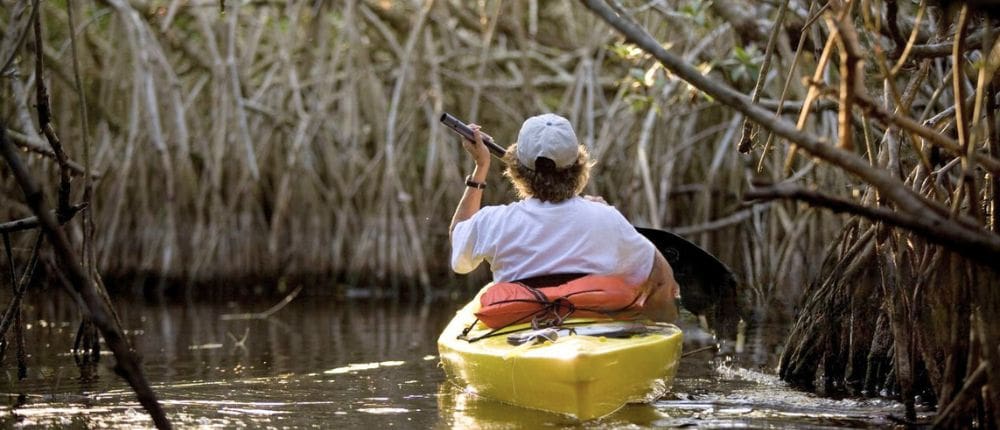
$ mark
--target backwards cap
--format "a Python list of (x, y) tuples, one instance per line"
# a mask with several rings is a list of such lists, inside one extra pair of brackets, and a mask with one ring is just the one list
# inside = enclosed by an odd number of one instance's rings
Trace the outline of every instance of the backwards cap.
[(518, 135), (516, 155), (520, 163), (534, 171), (536, 160), (540, 157), (544, 157), (554, 161), (556, 169), (563, 169), (571, 166), (577, 161), (579, 154), (577, 138), (569, 121), (565, 118), (554, 114), (549, 113), (531, 117), (524, 121)]

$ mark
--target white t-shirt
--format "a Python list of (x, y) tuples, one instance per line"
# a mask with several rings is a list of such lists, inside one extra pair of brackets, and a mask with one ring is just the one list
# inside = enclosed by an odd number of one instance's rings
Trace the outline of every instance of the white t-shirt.
[(532, 197), (507, 205), (483, 207), (471, 218), (457, 224), (453, 229), (451, 262), (453, 270), (458, 273), (467, 273), (475, 269), (484, 260), (490, 264), (494, 281), (511, 281), (552, 274), (579, 273), (622, 276), (630, 284), (640, 284), (646, 280), (652, 268), (655, 252), (655, 246), (636, 231), (613, 206), (576, 197), (559, 203), (543, 202)]

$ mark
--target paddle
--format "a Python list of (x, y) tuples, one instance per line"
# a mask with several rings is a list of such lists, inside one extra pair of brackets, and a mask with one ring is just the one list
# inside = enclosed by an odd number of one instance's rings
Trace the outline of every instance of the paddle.
[[(737, 326), (740, 319), (748, 320), (748, 307), (741, 300), (735, 276), (727, 266), (712, 255), (691, 242), (678, 235), (658, 229), (636, 227), (637, 231), (651, 241), (672, 266), (675, 279), (681, 287), (682, 296), (681, 305), (693, 314), (705, 316), (711, 327), (717, 331), (717, 335), (724, 338), (735, 338)], [(447, 113), (442, 114), (440, 121), (466, 139), (474, 142), (473, 130), (460, 120)], [(502, 159), (507, 151), (487, 136), (483, 136), (483, 142), (494, 156)]]

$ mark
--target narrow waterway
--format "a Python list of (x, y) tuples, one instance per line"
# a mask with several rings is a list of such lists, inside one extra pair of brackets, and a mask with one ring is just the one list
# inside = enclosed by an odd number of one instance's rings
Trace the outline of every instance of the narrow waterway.
[[(171, 420), (179, 427), (228, 428), (240, 427), (399, 428), (536, 428), (585, 427), (589, 428), (734, 427), (862, 428), (891, 426), (903, 410), (896, 402), (874, 399), (828, 400), (789, 389), (773, 375), (776, 341), (784, 332), (783, 327), (760, 327), (753, 331), (743, 354), (721, 357), (708, 350), (684, 357), (672, 394), (652, 404), (628, 406), (601, 421), (581, 423), (559, 416), (505, 405), (469, 395), (446, 382), (437, 361), (436, 337), (462, 303), (404, 304), (367, 300), (338, 301), (328, 297), (299, 297), (266, 319), (233, 319), (235, 314), (267, 311), (275, 302), (181, 303), (151, 304), (140, 300), (116, 299), (120, 317)], [(0, 387), (5, 403), (0, 409), (2, 427), (141, 428), (152, 426), (127, 386), (108, 367), (113, 360), (106, 352), (98, 364), (81, 372), (70, 352), (77, 324), (76, 305), (58, 291), (31, 296), (25, 314), (29, 377), (18, 382), (12, 347), (7, 350)], [(685, 350), (691, 351), (712, 344), (712, 340), (695, 326), (683, 324), (686, 334)]]

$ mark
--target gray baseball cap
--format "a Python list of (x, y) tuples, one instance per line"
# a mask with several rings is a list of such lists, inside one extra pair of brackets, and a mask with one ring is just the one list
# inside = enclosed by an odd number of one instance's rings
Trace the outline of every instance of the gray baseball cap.
[(553, 161), (557, 169), (562, 169), (573, 165), (579, 157), (578, 141), (571, 124), (567, 119), (558, 115), (548, 113), (531, 117), (524, 121), (518, 135), (516, 155), (520, 163), (530, 169), (535, 170), (535, 163), (538, 157), (544, 157)]

